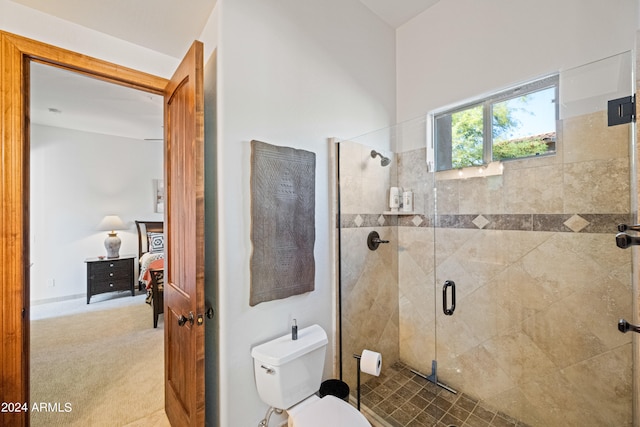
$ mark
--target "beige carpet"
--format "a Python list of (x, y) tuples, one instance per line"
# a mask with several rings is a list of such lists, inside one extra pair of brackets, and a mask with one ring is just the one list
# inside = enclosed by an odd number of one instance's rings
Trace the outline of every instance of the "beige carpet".
[(162, 317), (157, 329), (152, 328), (151, 307), (141, 300), (140, 304), (67, 316), (31, 321), (31, 405), (45, 403), (47, 410), (40, 412), (31, 410), (31, 425), (35, 427), (46, 426), (108, 426), (145, 425), (147, 420), (162, 418), (164, 405), (164, 379), (163, 328)]

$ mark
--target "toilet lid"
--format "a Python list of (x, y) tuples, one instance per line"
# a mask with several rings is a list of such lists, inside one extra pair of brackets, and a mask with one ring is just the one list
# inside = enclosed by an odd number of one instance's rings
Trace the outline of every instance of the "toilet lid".
[(290, 414), (289, 426), (302, 427), (372, 427), (366, 419), (358, 410), (348, 403), (334, 396), (328, 395), (308, 405), (294, 414)]

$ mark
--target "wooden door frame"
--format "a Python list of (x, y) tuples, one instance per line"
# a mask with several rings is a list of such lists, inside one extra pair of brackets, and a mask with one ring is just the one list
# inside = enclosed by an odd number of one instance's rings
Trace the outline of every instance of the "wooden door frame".
[[(30, 154), (29, 131), (29, 62), (35, 61), (65, 69), (109, 82), (161, 95), (168, 83), (166, 79), (9, 33), (0, 31), (0, 159), (2, 166), (0, 177), (0, 257), (2, 263), (0, 269), (0, 385), (0, 394), (3, 402), (29, 403), (29, 195), (29, 162)], [(29, 425), (28, 412), (0, 413), (0, 425), (13, 426)]]

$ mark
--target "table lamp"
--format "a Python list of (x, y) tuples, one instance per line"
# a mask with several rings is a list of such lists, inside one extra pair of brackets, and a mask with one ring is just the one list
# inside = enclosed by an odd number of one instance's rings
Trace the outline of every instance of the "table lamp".
[(121, 239), (117, 235), (116, 230), (123, 230), (127, 228), (118, 215), (108, 215), (103, 218), (98, 227), (99, 231), (109, 231), (108, 236), (104, 242), (107, 253), (107, 258), (119, 258), (119, 251), (121, 244)]

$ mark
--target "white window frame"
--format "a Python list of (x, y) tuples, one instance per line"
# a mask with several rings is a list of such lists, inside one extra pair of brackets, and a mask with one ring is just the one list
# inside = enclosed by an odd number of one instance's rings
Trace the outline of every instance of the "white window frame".
[[(432, 113), (429, 121), (427, 121), (431, 128), (427, 130), (431, 140), (428, 146), (428, 161), (430, 169), (437, 172), (458, 169), (452, 167), (451, 160), (452, 147), (450, 137), (448, 146), (438, 148), (438, 128), (437, 123), (438, 119), (478, 106), (483, 106), (483, 149), (482, 164), (469, 167), (476, 167), (481, 166), (486, 167), (494, 163), (493, 156), (492, 109), (493, 105), (513, 98), (555, 87), (555, 111), (556, 123), (559, 117), (559, 75), (555, 74), (539, 79), (505, 90), (452, 107)], [(514, 160), (554, 155), (555, 151), (536, 156), (525, 156), (514, 159), (506, 159), (502, 161)], [(445, 167), (439, 163), (438, 154), (447, 153), (449, 159), (445, 158)]]

